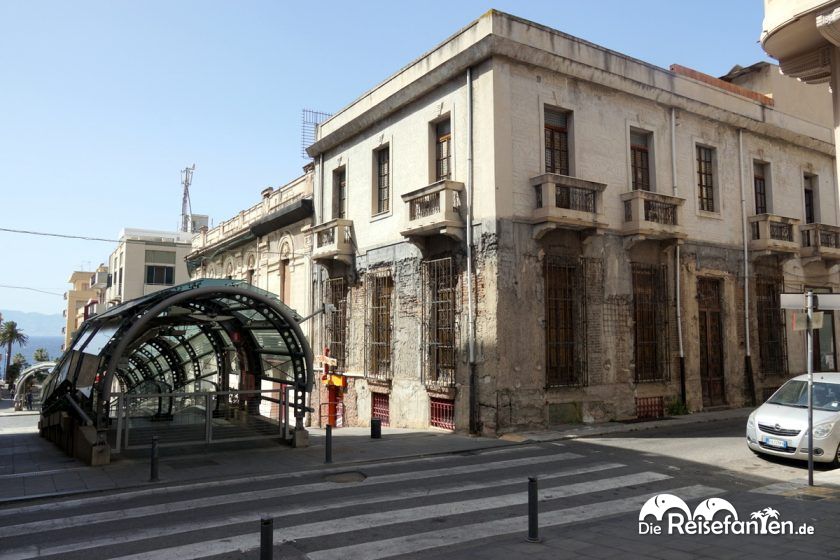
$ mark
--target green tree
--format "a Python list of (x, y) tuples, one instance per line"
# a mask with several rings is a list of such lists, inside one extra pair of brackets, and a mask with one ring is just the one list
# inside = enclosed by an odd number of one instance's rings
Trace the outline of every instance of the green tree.
[(51, 360), (50, 359), (48, 352), (45, 348), (37, 348), (33, 354), (33, 359), (35, 363), (44, 362)]
[(14, 344), (21, 346), (25, 346), (29, 338), (22, 330), (18, 328), (17, 323), (13, 321), (5, 321), (0, 329), (0, 347), (6, 346), (6, 377), (8, 377), (9, 369), (12, 364), (12, 348)]

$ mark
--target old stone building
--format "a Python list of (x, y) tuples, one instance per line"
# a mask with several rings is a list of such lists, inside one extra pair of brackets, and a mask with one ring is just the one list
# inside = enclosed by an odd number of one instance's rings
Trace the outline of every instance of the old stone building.
[[(781, 291), (838, 290), (840, 249), (832, 130), (818, 116), (831, 105), (827, 90), (802, 96), (789, 82), (777, 90), (749, 88), (773, 87), (772, 66), (737, 69), (721, 80), (677, 65), (665, 70), (512, 15), (490, 11), (325, 121), (309, 151), (315, 162), (312, 258), (315, 264), (315, 298), (334, 304), (337, 312), (320, 317), (314, 346), (328, 346), (347, 382), (340, 397), (344, 423), (364, 425), (374, 416), (393, 426), (445, 428), (487, 433), (573, 421), (591, 422), (659, 415), (682, 400), (691, 411), (750, 403), (805, 367), (802, 334), (788, 329), (777, 299)], [(836, 368), (833, 316), (819, 336), (818, 368)], [(313, 395), (316, 407), (328, 397)]]
[(284, 303), (302, 315), (307, 315), (312, 307), (310, 278), (311, 272), (306, 232), (311, 227), (313, 168), (308, 164), (303, 175), (278, 188), (268, 187), (262, 191), (260, 202), (212, 228), (204, 228), (193, 237), (192, 248), (186, 259), (191, 278), (223, 278), (243, 280), (255, 286), (277, 294)]

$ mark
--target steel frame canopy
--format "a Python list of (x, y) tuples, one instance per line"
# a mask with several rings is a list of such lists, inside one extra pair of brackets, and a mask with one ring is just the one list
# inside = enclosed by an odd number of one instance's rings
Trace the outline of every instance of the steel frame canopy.
[(86, 321), (55, 368), (53, 377), (43, 389), (43, 416), (59, 410), (73, 411), (83, 424), (93, 425), (99, 430), (108, 430), (113, 393), (144, 391), (154, 385), (160, 391), (179, 391), (204, 386), (226, 391), (230, 374), (239, 374), (240, 384), (245, 374), (258, 383), (262, 380), (293, 386), (296, 428), (303, 428), (303, 418), (307, 409), (305, 400), (313, 385), (313, 361), (311, 349), (299, 325), (303, 319), (274, 295), (242, 281), (203, 279), (176, 286), (124, 303)]

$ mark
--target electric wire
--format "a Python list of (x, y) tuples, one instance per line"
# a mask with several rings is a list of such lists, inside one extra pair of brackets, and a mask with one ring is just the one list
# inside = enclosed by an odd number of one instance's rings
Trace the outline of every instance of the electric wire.
[(0, 284), (0, 288), (15, 289), (25, 290), (37, 292), (45, 294), (63, 297), (64, 293), (59, 293), (47, 291), (29, 287), (21, 286), (8, 285)]
[(12, 233), (54, 237), (92, 241), (112, 242), (116, 243), (120, 241), (112, 239), (75, 235), (41, 232), (4, 228), (0, 228), (0, 231)]

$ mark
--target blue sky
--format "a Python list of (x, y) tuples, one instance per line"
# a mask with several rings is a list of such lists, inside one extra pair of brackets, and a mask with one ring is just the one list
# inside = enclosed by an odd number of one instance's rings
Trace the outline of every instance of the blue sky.
[[(333, 113), (492, 7), (527, 18), (662, 67), (677, 63), (719, 76), (736, 64), (746, 65), (767, 59), (757, 42), (764, 12), (761, 0), (703, 1), (506, 1), (457, 0), (325, 2), (145, 0), (141, 2), (4, 0), (0, 9), (0, 227), (115, 239), (123, 227), (178, 229), (181, 202), (180, 169), (196, 163), (192, 192), (193, 212), (209, 214), (214, 224), (257, 202), (262, 188), (284, 184), (301, 173), (300, 120), (303, 107)], [(63, 293), (72, 270), (90, 270), (106, 260), (114, 244), (47, 238), (0, 232), (3, 261), (0, 284)], [(65, 302), (60, 297), (0, 286), (0, 308), (59, 314)]]

